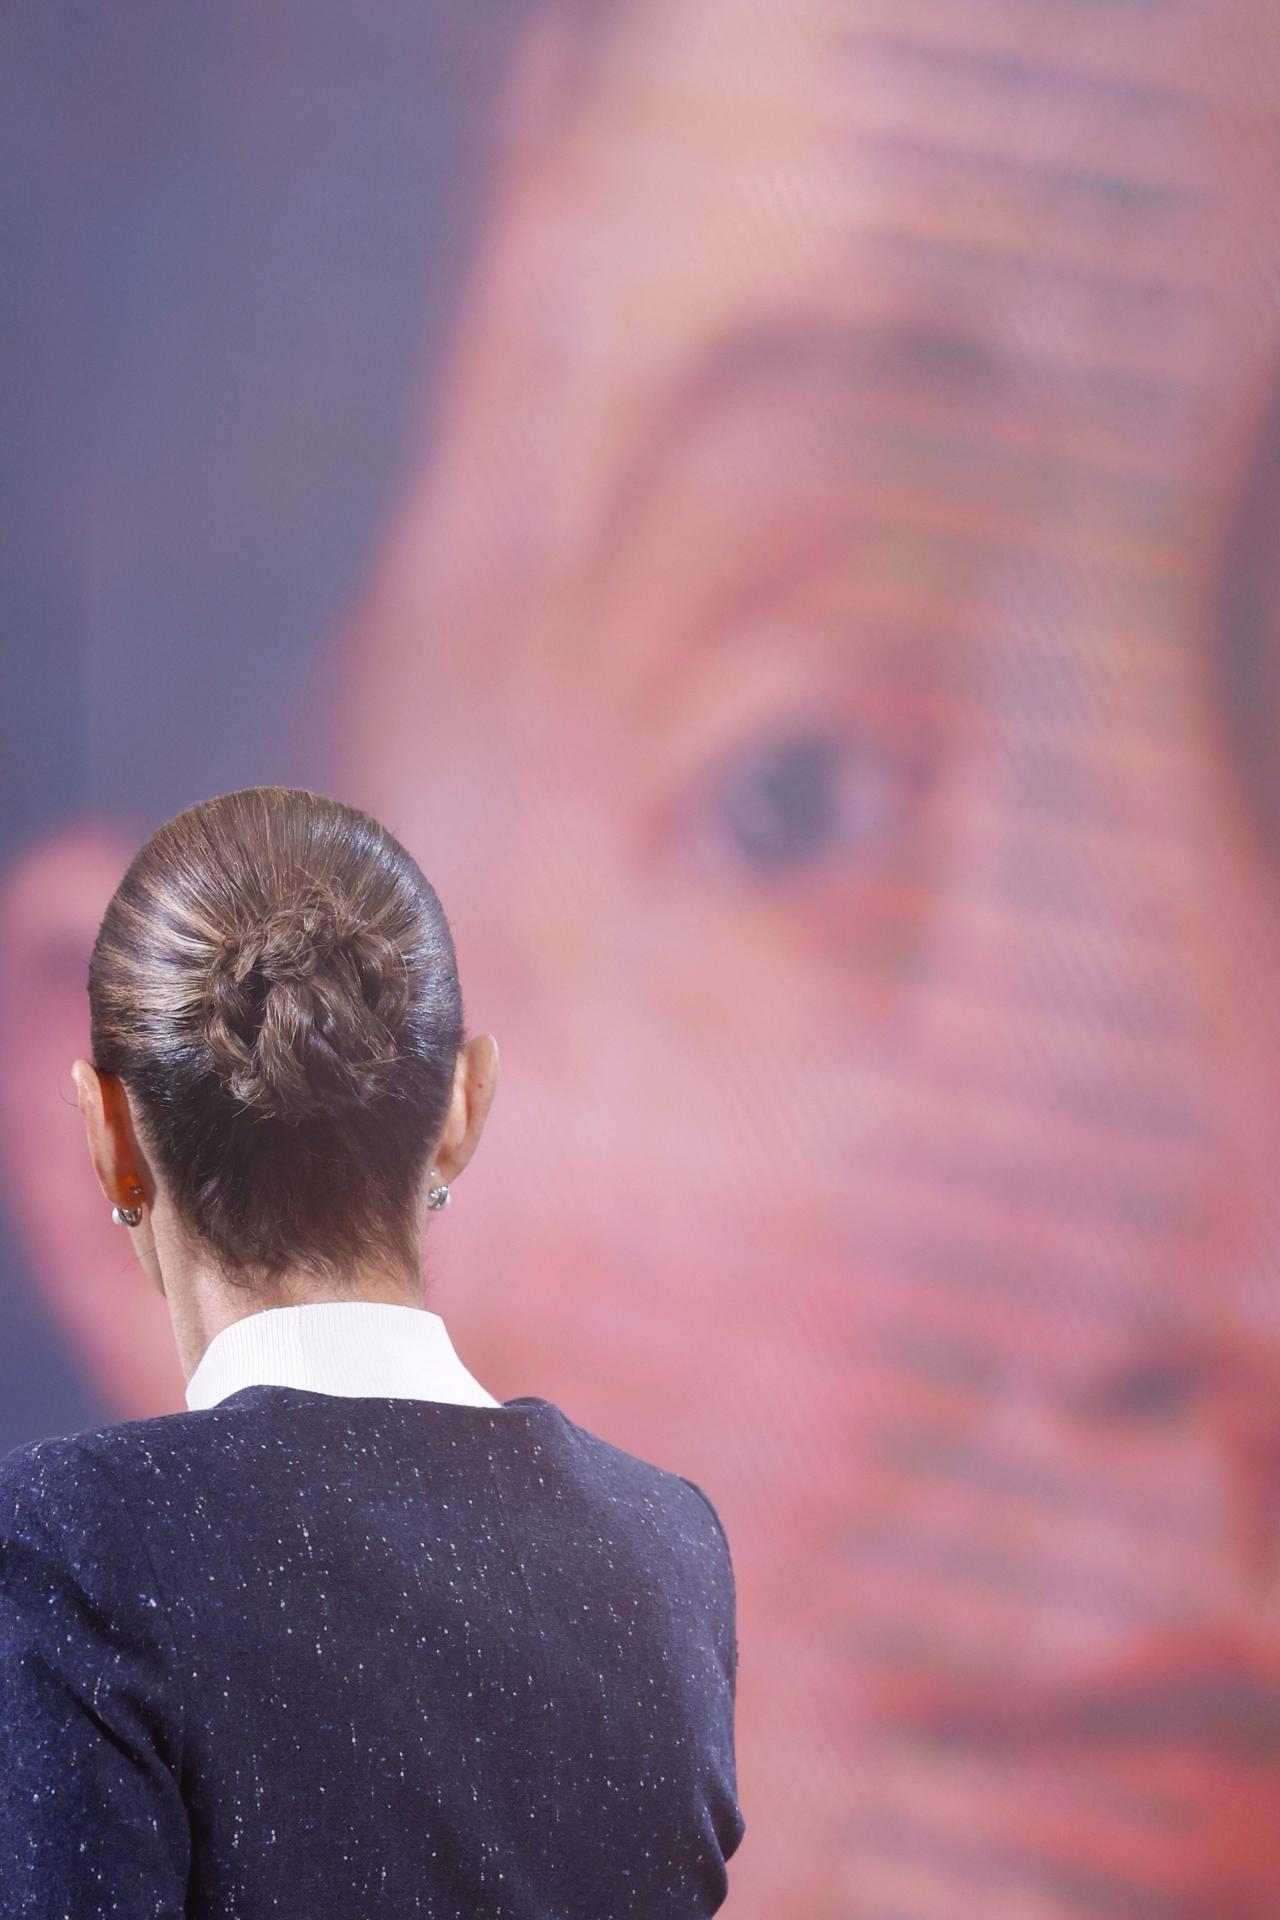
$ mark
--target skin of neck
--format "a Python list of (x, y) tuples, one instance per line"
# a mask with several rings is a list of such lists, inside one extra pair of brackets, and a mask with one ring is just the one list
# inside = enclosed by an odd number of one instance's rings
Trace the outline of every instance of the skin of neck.
[[(142, 1220), (128, 1230), (140, 1268), (166, 1301), (184, 1377), (188, 1382), (213, 1337), (235, 1321), (265, 1308), (332, 1301), (370, 1301), (424, 1308), (422, 1274), (373, 1260), (357, 1269), (326, 1277), (304, 1268), (277, 1275), (266, 1289), (235, 1284), (188, 1234), (142, 1145), (127, 1090), (118, 1076), (99, 1072), (88, 1060), (76, 1059), (71, 1068), (95, 1174), (109, 1206), (142, 1206)], [(478, 1035), (467, 1041), (458, 1053), (445, 1123), (427, 1165), (418, 1204), (420, 1228), (425, 1228), (428, 1187), (453, 1183), (472, 1157), (492, 1101), (498, 1078), (498, 1049), (492, 1035)]]
[(306, 1269), (289, 1270), (273, 1279), (268, 1287), (231, 1284), (218, 1266), (191, 1249), (161, 1193), (153, 1210), (151, 1258), (143, 1245), (138, 1248), (139, 1263), (159, 1274), (185, 1379), (189, 1379), (213, 1338), (234, 1321), (266, 1308), (335, 1301), (369, 1301), (424, 1308), (422, 1275), (369, 1266), (327, 1277)]

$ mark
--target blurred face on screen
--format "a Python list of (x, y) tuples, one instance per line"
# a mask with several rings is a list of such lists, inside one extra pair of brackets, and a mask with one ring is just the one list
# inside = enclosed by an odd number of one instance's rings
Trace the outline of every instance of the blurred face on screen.
[(973, 4), (716, 6), (622, 8), (577, 66), (543, 45), (512, 126), (489, 233), (444, 378), (445, 418), (346, 639), (347, 787), (412, 844), (451, 905), (474, 1019), (508, 1034), (507, 1095), (448, 1246), (471, 1353), (502, 1361), (635, 1449), (704, 1462), (734, 1540), (741, 1608), (742, 1912), (789, 1916), (1260, 1915), (1280, 1872), (1280, 1648), (1268, 1538), (1279, 1422), (1264, 1209), (1275, 1145), (1275, 1008), (1250, 982), (1275, 963), (1273, 908), (1240, 775), (1220, 751), (1213, 578), (1276, 344), (1268, 281), (1251, 253), (1277, 121), (1231, 146), (1213, 100), (1250, 82), (1195, 12)]
[[(503, 1044), (504, 1091), (430, 1256), (439, 1305), (479, 1378), (544, 1395), (626, 1447), (701, 1478), (730, 1530), (739, 1590), (738, 1786), (748, 1825), (732, 1895), (743, 1920), (1273, 1920), (1280, 1877), (1280, 1361), (1275, 1164), (1280, 1153), (1277, 889), (1267, 833), (1280, 819), (1276, 377), (1280, 26), (1263, 5), (1099, 5), (1096, 0), (636, 0), (576, 29), (549, 15), (521, 59), (474, 274), (421, 463), (337, 649), (338, 792), (374, 810), (418, 855), (455, 924), (470, 1021)], [(76, 1254), (103, 1225), (71, 1102), (66, 1162), (10, 1107), (10, 1173), (64, 1319), (110, 1384), (173, 1364), (134, 1336), (121, 1286), (83, 1287)], [(82, 979), (72, 1019), (10, 1019), (24, 1087), (81, 1052)], [(73, 896), (75, 865), (9, 892), (18, 929)]]

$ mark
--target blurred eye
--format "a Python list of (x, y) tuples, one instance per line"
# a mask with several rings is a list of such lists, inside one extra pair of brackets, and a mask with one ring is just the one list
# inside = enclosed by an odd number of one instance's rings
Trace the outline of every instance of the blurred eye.
[(851, 733), (816, 724), (753, 740), (725, 757), (702, 784), (691, 811), (689, 828), (698, 853), (760, 875), (782, 877), (823, 862), (838, 860), (873, 861), (884, 857), (900, 835), (919, 783), (914, 770), (904, 761)]
[(1207, 1362), (1193, 1355), (1167, 1357), (1153, 1357), (1126, 1368), (1091, 1386), (1080, 1398), (1078, 1410), (1086, 1416), (1100, 1420), (1134, 1420), (1164, 1424), (1181, 1419), (1190, 1412), (1207, 1383)]

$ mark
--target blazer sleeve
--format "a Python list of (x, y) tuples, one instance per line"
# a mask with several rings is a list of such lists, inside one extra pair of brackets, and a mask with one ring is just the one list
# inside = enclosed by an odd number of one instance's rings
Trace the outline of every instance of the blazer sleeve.
[(180, 1789), (182, 1734), (177, 1656), (170, 1623), (134, 1523), (108, 1481), (106, 1463), (70, 1439), (36, 1441), (0, 1459), (0, 1878), (16, 1920), (182, 1920), (190, 1859), (189, 1827)]

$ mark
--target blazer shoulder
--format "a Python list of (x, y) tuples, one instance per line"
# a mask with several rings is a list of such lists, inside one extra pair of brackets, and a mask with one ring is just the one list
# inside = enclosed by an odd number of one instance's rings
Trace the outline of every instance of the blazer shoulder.
[(104, 1454), (82, 1443), (80, 1436), (57, 1436), (26, 1442), (0, 1457), (0, 1553), (39, 1534), (49, 1551), (58, 1552), (81, 1541), (95, 1541), (121, 1529), (130, 1502)]
[(134, 1493), (144, 1482), (153, 1481), (162, 1462), (183, 1449), (196, 1416), (189, 1413), (130, 1420), (24, 1442), (0, 1456), (0, 1530), (7, 1534), (19, 1516), (35, 1514), (50, 1537), (59, 1532), (96, 1531), (108, 1514), (133, 1511), (138, 1504)]
[(577, 1445), (589, 1451), (594, 1462), (614, 1484), (625, 1488), (630, 1500), (640, 1499), (652, 1512), (675, 1524), (676, 1536), (701, 1555), (707, 1552), (720, 1563), (720, 1570), (736, 1594), (736, 1585), (731, 1549), (720, 1514), (703, 1487), (694, 1480), (622, 1448), (564, 1416)]
[(719, 1512), (703, 1488), (693, 1480), (681, 1475), (677, 1475), (683, 1485), (695, 1494), (706, 1510), (724, 1547), (726, 1554), (730, 1551), (727, 1535)]
[(189, 1870), (189, 1827), (180, 1789), (187, 1709), (180, 1674), (194, 1661), (179, 1658), (179, 1642), (127, 1499), (113, 1491), (104, 1459), (72, 1436), (30, 1441), (0, 1456), (0, 1880), (30, 1890), (42, 1913), (101, 1914), (108, 1890), (119, 1912), (179, 1915)]
[(60, 1435), (38, 1438), (22, 1443), (0, 1458), (0, 1476), (19, 1476), (28, 1472), (42, 1479), (61, 1473), (69, 1475), (101, 1473), (104, 1464), (124, 1473), (133, 1461), (140, 1462), (154, 1453), (180, 1450), (191, 1443), (212, 1418), (208, 1411), (183, 1411), (106, 1423)]
[(21, 1595), (43, 1595), (46, 1607), (60, 1606), (82, 1629), (94, 1609), (117, 1630), (135, 1629), (138, 1641), (158, 1639), (169, 1652), (174, 1647), (172, 1625), (163, 1604), (136, 1491), (101, 1451), (77, 1435), (41, 1439), (23, 1444), (0, 1457), (0, 1608), (15, 1605)]
[(57, 1436), (30, 1440), (0, 1456), (0, 1516), (6, 1521), (14, 1511), (32, 1504), (46, 1511), (56, 1511), (65, 1501), (83, 1493), (91, 1494), (95, 1474), (101, 1486), (103, 1474), (75, 1437)]
[[(564, 1422), (576, 1445), (598, 1470), (614, 1480), (627, 1483), (631, 1492), (667, 1502), (667, 1509), (696, 1515), (705, 1524), (707, 1508), (719, 1528), (719, 1517), (702, 1489), (677, 1472), (623, 1447), (564, 1415)], [(690, 1488), (698, 1498), (690, 1502), (688, 1494)]]

